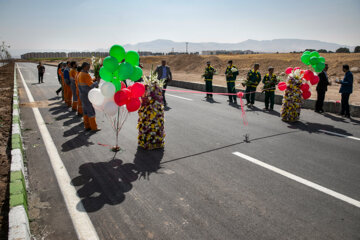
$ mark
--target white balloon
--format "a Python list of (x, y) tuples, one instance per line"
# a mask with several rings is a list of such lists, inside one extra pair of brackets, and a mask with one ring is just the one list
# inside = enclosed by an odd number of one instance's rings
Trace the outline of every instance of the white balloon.
[(100, 79), (99, 86), (100, 89), (101, 87), (105, 82), (104, 80)]
[(115, 103), (114, 101), (110, 101), (104, 104), (104, 111), (107, 115), (112, 116), (113, 116), (117, 113), (118, 109), (118, 107)]
[(113, 83), (109, 82), (106, 82), (102, 84), (100, 88), (102, 94), (106, 97), (112, 97), (115, 93), (116, 89)]
[(104, 97), (101, 92), (100, 89), (99, 89), (93, 88), (95, 89), (90, 90), (88, 94), (88, 98), (91, 103), (98, 106), (102, 105), (104, 101)]

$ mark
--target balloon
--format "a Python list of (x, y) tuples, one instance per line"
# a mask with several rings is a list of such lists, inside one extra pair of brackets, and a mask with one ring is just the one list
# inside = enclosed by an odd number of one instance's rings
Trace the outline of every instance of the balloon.
[(126, 84), (122, 81), (121, 82), (121, 88), (126, 88)]
[(115, 93), (116, 89), (113, 83), (109, 82), (107, 82), (103, 84), (102, 85), (100, 88), (101, 92), (104, 96), (105, 97), (112, 97)]
[(309, 98), (310, 98), (311, 94), (311, 92), (310, 91), (306, 91), (302, 93), (303, 99), (305, 99), (305, 100)]
[(132, 112), (136, 111), (140, 108), (141, 104), (141, 102), (139, 98), (132, 98), (126, 103), (126, 107), (128, 111), (128, 112)]
[(317, 65), (315, 64), (319, 63), (319, 61), (320, 61), (318, 57), (310, 57), (310, 61), (309, 61), (311, 65)]
[(103, 80), (108, 82), (111, 81), (112, 81), (113, 77), (112, 73), (106, 70), (107, 69), (103, 66), (104, 67), (101, 67), (99, 72), (100, 74), (101, 79), (103, 79)]
[(130, 87), (132, 87), (131, 90), (131, 98), (138, 98), (142, 96), (145, 92), (145, 86), (143, 84), (139, 83), (135, 83)]
[(311, 81), (310, 79), (310, 83), (313, 85), (316, 85), (319, 81), (319, 77), (315, 75)]
[(321, 72), (325, 67), (325, 63), (321, 62), (320, 62), (316, 64), (314, 68), (315, 72)]
[(289, 67), (285, 70), (286, 75), (287, 74), (290, 74), (292, 72), (293, 68)]
[(325, 58), (323, 57), (319, 57), (319, 62), (325, 63)]
[(115, 80), (111, 83), (115, 86), (115, 92), (117, 92), (123, 88), (122, 86), (122, 82), (118, 81), (120, 80)]
[(310, 51), (306, 51), (302, 54), (305, 55), (310, 55), (311, 52)]
[(307, 55), (302, 55), (301, 60), (305, 65), (309, 65), (310, 63), (310, 54), (305, 54)]
[(114, 99), (115, 103), (119, 106), (125, 105), (128, 101), (130, 97), (131, 93), (130, 89), (124, 88), (114, 94)]
[(303, 92), (308, 91), (309, 91), (310, 87), (308, 83), (305, 83), (300, 86), (300, 87)]
[(320, 57), (319, 53), (316, 51), (314, 51), (310, 53), (310, 58), (313, 57)]
[(91, 103), (96, 105), (98, 106), (102, 105), (104, 101), (104, 97), (101, 92), (100, 89), (94, 88), (95, 89), (91, 89), (88, 94), (88, 98)]
[(284, 91), (287, 87), (286, 83), (285, 82), (281, 82), (278, 84), (278, 88), (280, 91)]
[(312, 78), (314, 78), (314, 73), (312, 71), (308, 70), (306, 70), (304, 74), (304, 78), (309, 81), (311, 81)]
[(128, 51), (126, 54), (125, 58), (125, 62), (129, 63), (134, 66), (138, 66), (139, 64), (139, 54), (135, 51)]
[(110, 55), (111, 56), (116, 58), (118, 62), (122, 62), (124, 60), (125, 56), (126, 55), (125, 50), (122, 46), (118, 45), (113, 45), (110, 49), (109, 53)]
[(105, 58), (103, 62), (103, 65), (107, 71), (111, 73), (117, 70), (118, 66), (118, 62), (116, 58), (111, 56), (109, 56)]
[(118, 109), (118, 106), (114, 103), (116, 102), (110, 101), (108, 103), (107, 101), (104, 105), (104, 111), (107, 115), (112, 116), (113, 116), (117, 113)]
[(301, 68), (299, 67), (295, 67), (293, 70), (295, 71)]
[(127, 62), (124, 62), (120, 64), (119, 69), (119, 74), (120, 80), (124, 80), (130, 78), (130, 77), (132, 74), (134, 70), (132, 65), (131, 64)]
[(140, 67), (136, 66), (135, 65), (134, 70), (131, 76), (130, 75), (130, 80), (135, 81), (139, 80), (142, 77), (143, 73), (142, 69)]
[(244, 95), (244, 93), (242, 92), (238, 92), (237, 95), (238, 98), (242, 98)]

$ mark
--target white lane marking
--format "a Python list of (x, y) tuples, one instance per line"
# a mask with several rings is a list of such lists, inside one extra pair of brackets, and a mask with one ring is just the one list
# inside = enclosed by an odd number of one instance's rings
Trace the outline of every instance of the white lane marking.
[(186, 97), (181, 97), (179, 96), (166, 93), (166, 96), (170, 96), (185, 100), (192, 101), (193, 101), (193, 99), (185, 98)]
[[(99, 238), (95, 229), (91, 221), (82, 204), (80, 199), (77, 195), (76, 190), (71, 184), (71, 180), (69, 175), (63, 163), (55, 145), (38, 108), (34, 107), (33, 108), (34, 115), (42, 137), (53, 169), (67, 208), (73, 223), (78, 239), (85, 240), (91, 239), (92, 240), (98, 240)], [(35, 101), (19, 69), (19, 73), (30, 103)]]
[(338, 199), (360, 208), (360, 201), (351, 198), (339, 193), (312, 182), (285, 171), (260, 161), (256, 159), (246, 155), (239, 152), (233, 152), (233, 154), (248, 161), (274, 172), (291, 179), (297, 182), (305, 185), (319, 191)]
[(351, 136), (341, 134), (325, 130), (320, 129), (319, 131), (322, 132), (338, 136), (347, 138), (360, 141), (360, 138), (358, 138)]

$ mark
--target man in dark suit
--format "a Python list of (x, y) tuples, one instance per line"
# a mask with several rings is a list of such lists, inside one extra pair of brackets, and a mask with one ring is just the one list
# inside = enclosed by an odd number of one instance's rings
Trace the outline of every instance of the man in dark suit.
[(339, 91), (341, 94), (341, 111), (340, 115), (345, 115), (345, 117), (350, 118), (349, 99), (351, 92), (352, 94), (353, 88), (353, 75), (350, 71), (350, 69), (349, 65), (343, 65), (343, 71), (345, 74), (344, 79), (339, 81), (338, 79), (337, 83), (341, 84), (340, 91)]
[(324, 112), (323, 107), (325, 96), (327, 90), (327, 86), (331, 84), (328, 79), (327, 70), (328, 72), (328, 64), (325, 64), (325, 67), (322, 72), (318, 75), (319, 79), (319, 83), (318, 83), (316, 88), (317, 94), (317, 99), (315, 108), (315, 112), (321, 113)]
[[(159, 80), (161, 79), (165, 79), (163, 89), (166, 89), (168, 84), (172, 79), (172, 74), (169, 66), (166, 65), (166, 61), (164, 60), (162, 60), (161, 65), (157, 66), (156, 70), (155, 71)], [(165, 97), (165, 90), (163, 90), (163, 99), (165, 107), (167, 105)]]

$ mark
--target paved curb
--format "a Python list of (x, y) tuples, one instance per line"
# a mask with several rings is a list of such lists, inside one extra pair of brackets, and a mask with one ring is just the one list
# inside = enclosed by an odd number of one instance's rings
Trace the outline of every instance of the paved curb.
[(16, 78), (16, 63), (14, 69), (14, 82), (13, 105), (12, 121), (11, 152), (10, 181), (10, 186), (9, 188), (10, 196), (9, 229), (8, 240), (30, 240), (31, 238), (28, 215), (27, 188), (25, 177), (26, 175), (24, 163), (24, 152), (21, 133), (20, 116), (19, 102)]
[[(205, 84), (199, 83), (187, 82), (176, 80), (172, 80), (169, 84), (169, 86), (177, 87), (181, 88), (194, 90), (199, 91), (204, 91), (205, 89)], [(335, 113), (339, 113), (341, 108), (341, 104), (334, 101), (327, 101), (325, 102), (324, 103), (323, 108), (325, 112)], [(316, 100), (309, 99), (304, 101), (302, 108), (306, 109), (310, 109), (314, 110), (315, 106)], [(350, 105), (350, 108), (351, 116), (356, 117), (360, 117), (360, 106)], [(227, 88), (222, 86), (214, 85), (213, 86), (213, 91), (216, 92), (223, 93), (227, 93)], [(265, 98), (265, 94), (260, 94), (262, 93), (257, 92), (255, 98), (257, 101), (261, 101), (264, 102)], [(277, 104), (281, 105), (283, 96), (281, 95), (275, 95), (275, 104)]]

